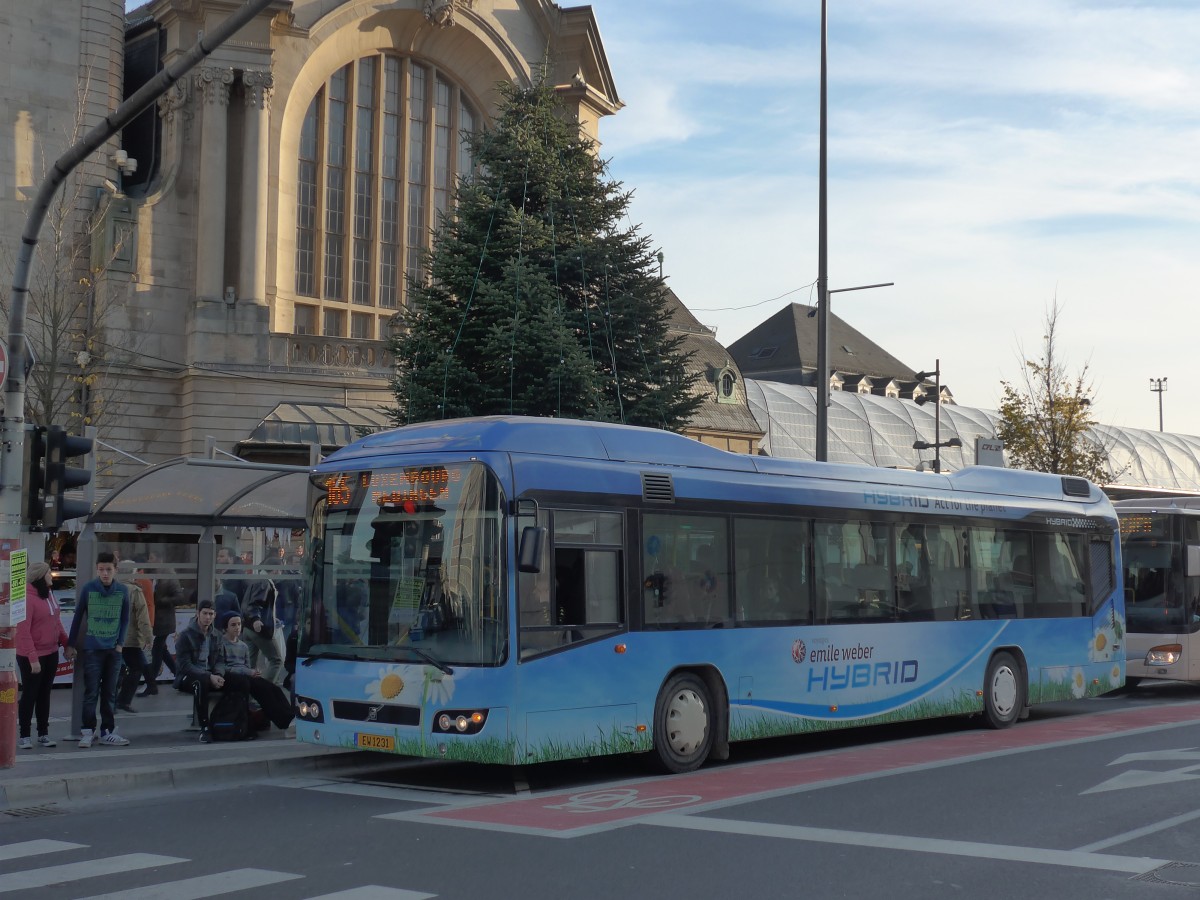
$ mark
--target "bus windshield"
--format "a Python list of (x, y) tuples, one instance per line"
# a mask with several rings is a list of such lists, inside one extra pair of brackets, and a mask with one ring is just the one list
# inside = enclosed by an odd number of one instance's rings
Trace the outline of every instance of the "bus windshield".
[(404, 466), (318, 475), (323, 495), (314, 513), (311, 583), (297, 655), (310, 659), (324, 657), (395, 662), (422, 662), (438, 665), (500, 665), (506, 654), (507, 617), (502, 577), (503, 494), (493, 473), (479, 462)]
[(1182, 594), (1172, 583), (1172, 570), (1179, 565), (1180, 543), (1173, 538), (1171, 531), (1173, 517), (1148, 513), (1121, 516), (1122, 545), (1127, 623), (1129, 631), (1137, 633), (1166, 634), (1188, 631)]

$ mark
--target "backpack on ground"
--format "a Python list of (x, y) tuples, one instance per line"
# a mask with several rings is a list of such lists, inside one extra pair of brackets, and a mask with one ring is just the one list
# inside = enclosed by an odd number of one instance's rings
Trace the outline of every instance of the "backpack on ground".
[(249, 732), (249, 714), (247, 697), (240, 693), (229, 693), (222, 695), (212, 709), (209, 718), (209, 730), (213, 741), (238, 741), (245, 740)]

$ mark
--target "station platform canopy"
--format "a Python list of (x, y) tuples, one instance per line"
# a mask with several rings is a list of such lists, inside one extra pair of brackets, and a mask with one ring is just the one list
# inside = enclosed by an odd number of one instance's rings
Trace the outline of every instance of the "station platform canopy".
[[(995, 439), (998, 417), (995, 411), (950, 404), (922, 406), (908, 400), (834, 390), (830, 393), (828, 461), (914, 469), (929, 463), (932, 453), (914, 449), (913, 443), (959, 438), (962, 447), (945, 447), (939, 456), (943, 472), (951, 472), (975, 463), (975, 439)], [(1111, 481), (1101, 486), (1112, 499), (1154, 496), (1200, 494), (1200, 437), (1099, 424), (1090, 429), (1089, 438), (1105, 450)], [(782, 458), (814, 459), (816, 436), (816, 399), (814, 387), (745, 379), (749, 407), (764, 435), (760, 445), (764, 454)]]
[(242, 460), (179, 457), (151, 467), (133, 476), (111, 492), (100, 502), (88, 521), (97, 524), (116, 523), (175, 526), (304, 528), (310, 469), (306, 466), (246, 462)]

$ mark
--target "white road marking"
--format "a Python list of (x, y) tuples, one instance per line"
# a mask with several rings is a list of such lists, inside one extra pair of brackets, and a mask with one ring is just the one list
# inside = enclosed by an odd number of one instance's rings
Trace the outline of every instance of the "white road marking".
[(1081, 795), (1124, 789), (1136, 789), (1200, 779), (1200, 774), (1190, 774), (1200, 767), (1191, 766), (1167, 771), (1155, 771), (1131, 769), (1086, 790), (1081, 791)]
[(5, 874), (0, 886), (0, 893), (39, 888), (96, 877), (101, 877), (188, 861), (181, 858), (143, 853), (136, 853), (100, 859), (66, 864)]
[(1200, 751), (1193, 748), (1176, 749), (1133, 753), (1124, 755), (1110, 763), (1110, 766), (1137, 761), (1200, 761)]
[(1137, 874), (1143, 874), (1166, 864), (1169, 860), (1096, 854), (1069, 850), (1059, 850), (871, 833), (819, 828), (759, 823), (674, 814), (663, 814), (640, 820), (642, 824), (759, 837), (767, 837), (864, 847), (1042, 864)]
[(430, 900), (438, 895), (374, 885), (367, 885), (310, 898), (308, 900)]
[(250, 868), (245, 868), (141, 887), (88, 897), (83, 900), (166, 900), (195, 900), (279, 883), (304, 877), (298, 874)]
[(1082, 847), (1076, 848), (1077, 852), (1093, 852), (1151, 835), (1200, 818), (1200, 810), (1158, 821), (1152, 824), (1117, 835)]
[(83, 849), (88, 845), (46, 839), (40, 839), (0, 846), (0, 861), (14, 860), (32, 856), (74, 849)]

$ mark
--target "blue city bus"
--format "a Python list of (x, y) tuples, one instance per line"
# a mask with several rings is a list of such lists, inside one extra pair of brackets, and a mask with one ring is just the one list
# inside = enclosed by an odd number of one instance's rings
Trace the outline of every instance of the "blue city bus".
[(730, 741), (949, 715), (979, 715), (991, 727), (1011, 726), (1032, 704), (1098, 695), (1124, 685), (1124, 614), (1116, 515), (1104, 494), (1085, 480), (981, 466), (946, 475), (733, 454), (666, 431), (544, 418), (487, 417), (410, 425), (364, 438), (325, 459), (314, 469), (310, 564), (297, 644), (297, 735), (304, 742), (433, 758), (516, 764), (630, 752), (651, 752), (666, 771), (683, 772), (728, 755)]

